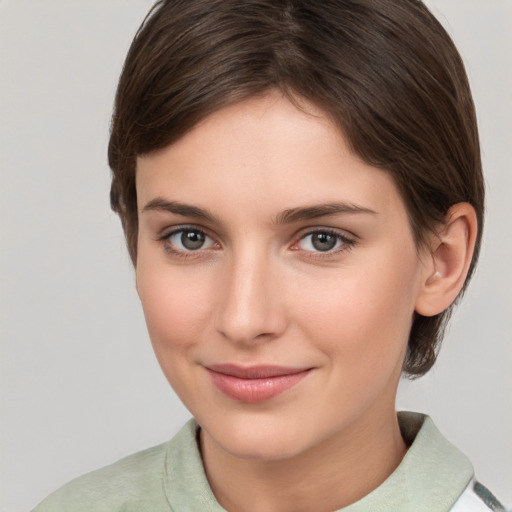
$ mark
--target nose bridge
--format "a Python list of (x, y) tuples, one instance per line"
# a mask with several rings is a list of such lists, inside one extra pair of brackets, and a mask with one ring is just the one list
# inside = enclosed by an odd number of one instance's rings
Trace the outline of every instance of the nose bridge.
[(233, 254), (226, 266), (223, 282), (222, 291), (220, 291), (217, 318), (217, 330), (234, 342), (250, 343), (257, 339), (270, 339), (279, 335), (284, 328), (286, 322), (284, 312), (280, 306), (278, 283), (275, 278), (276, 274), (272, 259), (266, 251), (261, 248), (255, 250), (247, 249)]

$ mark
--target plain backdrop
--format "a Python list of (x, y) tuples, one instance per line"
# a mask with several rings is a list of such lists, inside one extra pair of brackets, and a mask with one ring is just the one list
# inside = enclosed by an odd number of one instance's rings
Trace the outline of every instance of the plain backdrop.
[[(126, 253), (118, 219), (108, 210), (109, 171), (106, 161), (109, 122), (116, 83), (127, 48), (151, 1), (145, 0), (0, 0), (0, 196), (1, 462), (0, 511), (23, 512), (71, 478), (114, 461), (127, 454), (170, 439), (189, 416), (164, 379), (152, 353), (134, 286), (134, 275)], [(508, 505), (512, 504), (512, 162), (512, 2), (508, 0), (430, 0), (429, 5), (455, 39), (466, 62), (478, 111), (488, 196), (487, 220), (482, 257), (473, 284), (452, 321), (436, 368), (422, 380), (402, 383), (397, 406), (430, 413), (443, 433), (472, 459), (478, 478)]]

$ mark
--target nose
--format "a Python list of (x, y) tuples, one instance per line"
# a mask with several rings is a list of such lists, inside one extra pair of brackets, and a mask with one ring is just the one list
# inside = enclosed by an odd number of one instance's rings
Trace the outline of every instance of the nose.
[(224, 337), (234, 342), (249, 345), (266, 340), (272, 340), (280, 336), (286, 329), (287, 321), (283, 298), (283, 290), (278, 270), (274, 268), (269, 259), (263, 254), (254, 254), (233, 258), (226, 266), (225, 272), (220, 280), (222, 283), (219, 290), (216, 324), (216, 329)]

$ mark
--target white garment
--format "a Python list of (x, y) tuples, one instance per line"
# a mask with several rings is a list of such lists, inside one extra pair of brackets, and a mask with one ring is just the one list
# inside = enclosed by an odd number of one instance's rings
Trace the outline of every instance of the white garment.
[[(472, 479), (460, 497), (449, 512), (487, 512), (491, 511), (500, 512), (505, 510), (492, 494), (489, 491)], [(480, 493), (476, 491), (480, 489)], [(485, 490), (482, 492), (482, 488)]]

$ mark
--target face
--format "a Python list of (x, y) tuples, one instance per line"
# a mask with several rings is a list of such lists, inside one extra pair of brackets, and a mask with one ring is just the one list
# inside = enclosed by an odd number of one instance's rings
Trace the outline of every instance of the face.
[(390, 176), (367, 164), (350, 152), (340, 131), (314, 106), (304, 102), (304, 112), (276, 93), (229, 106), (205, 119), (178, 142), (152, 155), (139, 158), (136, 179), (139, 215), (137, 286), (155, 353), (169, 382), (211, 440), (233, 456), (257, 459), (280, 459), (291, 457), (337, 437), (378, 422), (394, 411), (394, 400), (414, 311), (423, 279), (423, 265), (410, 230), (406, 209)]

